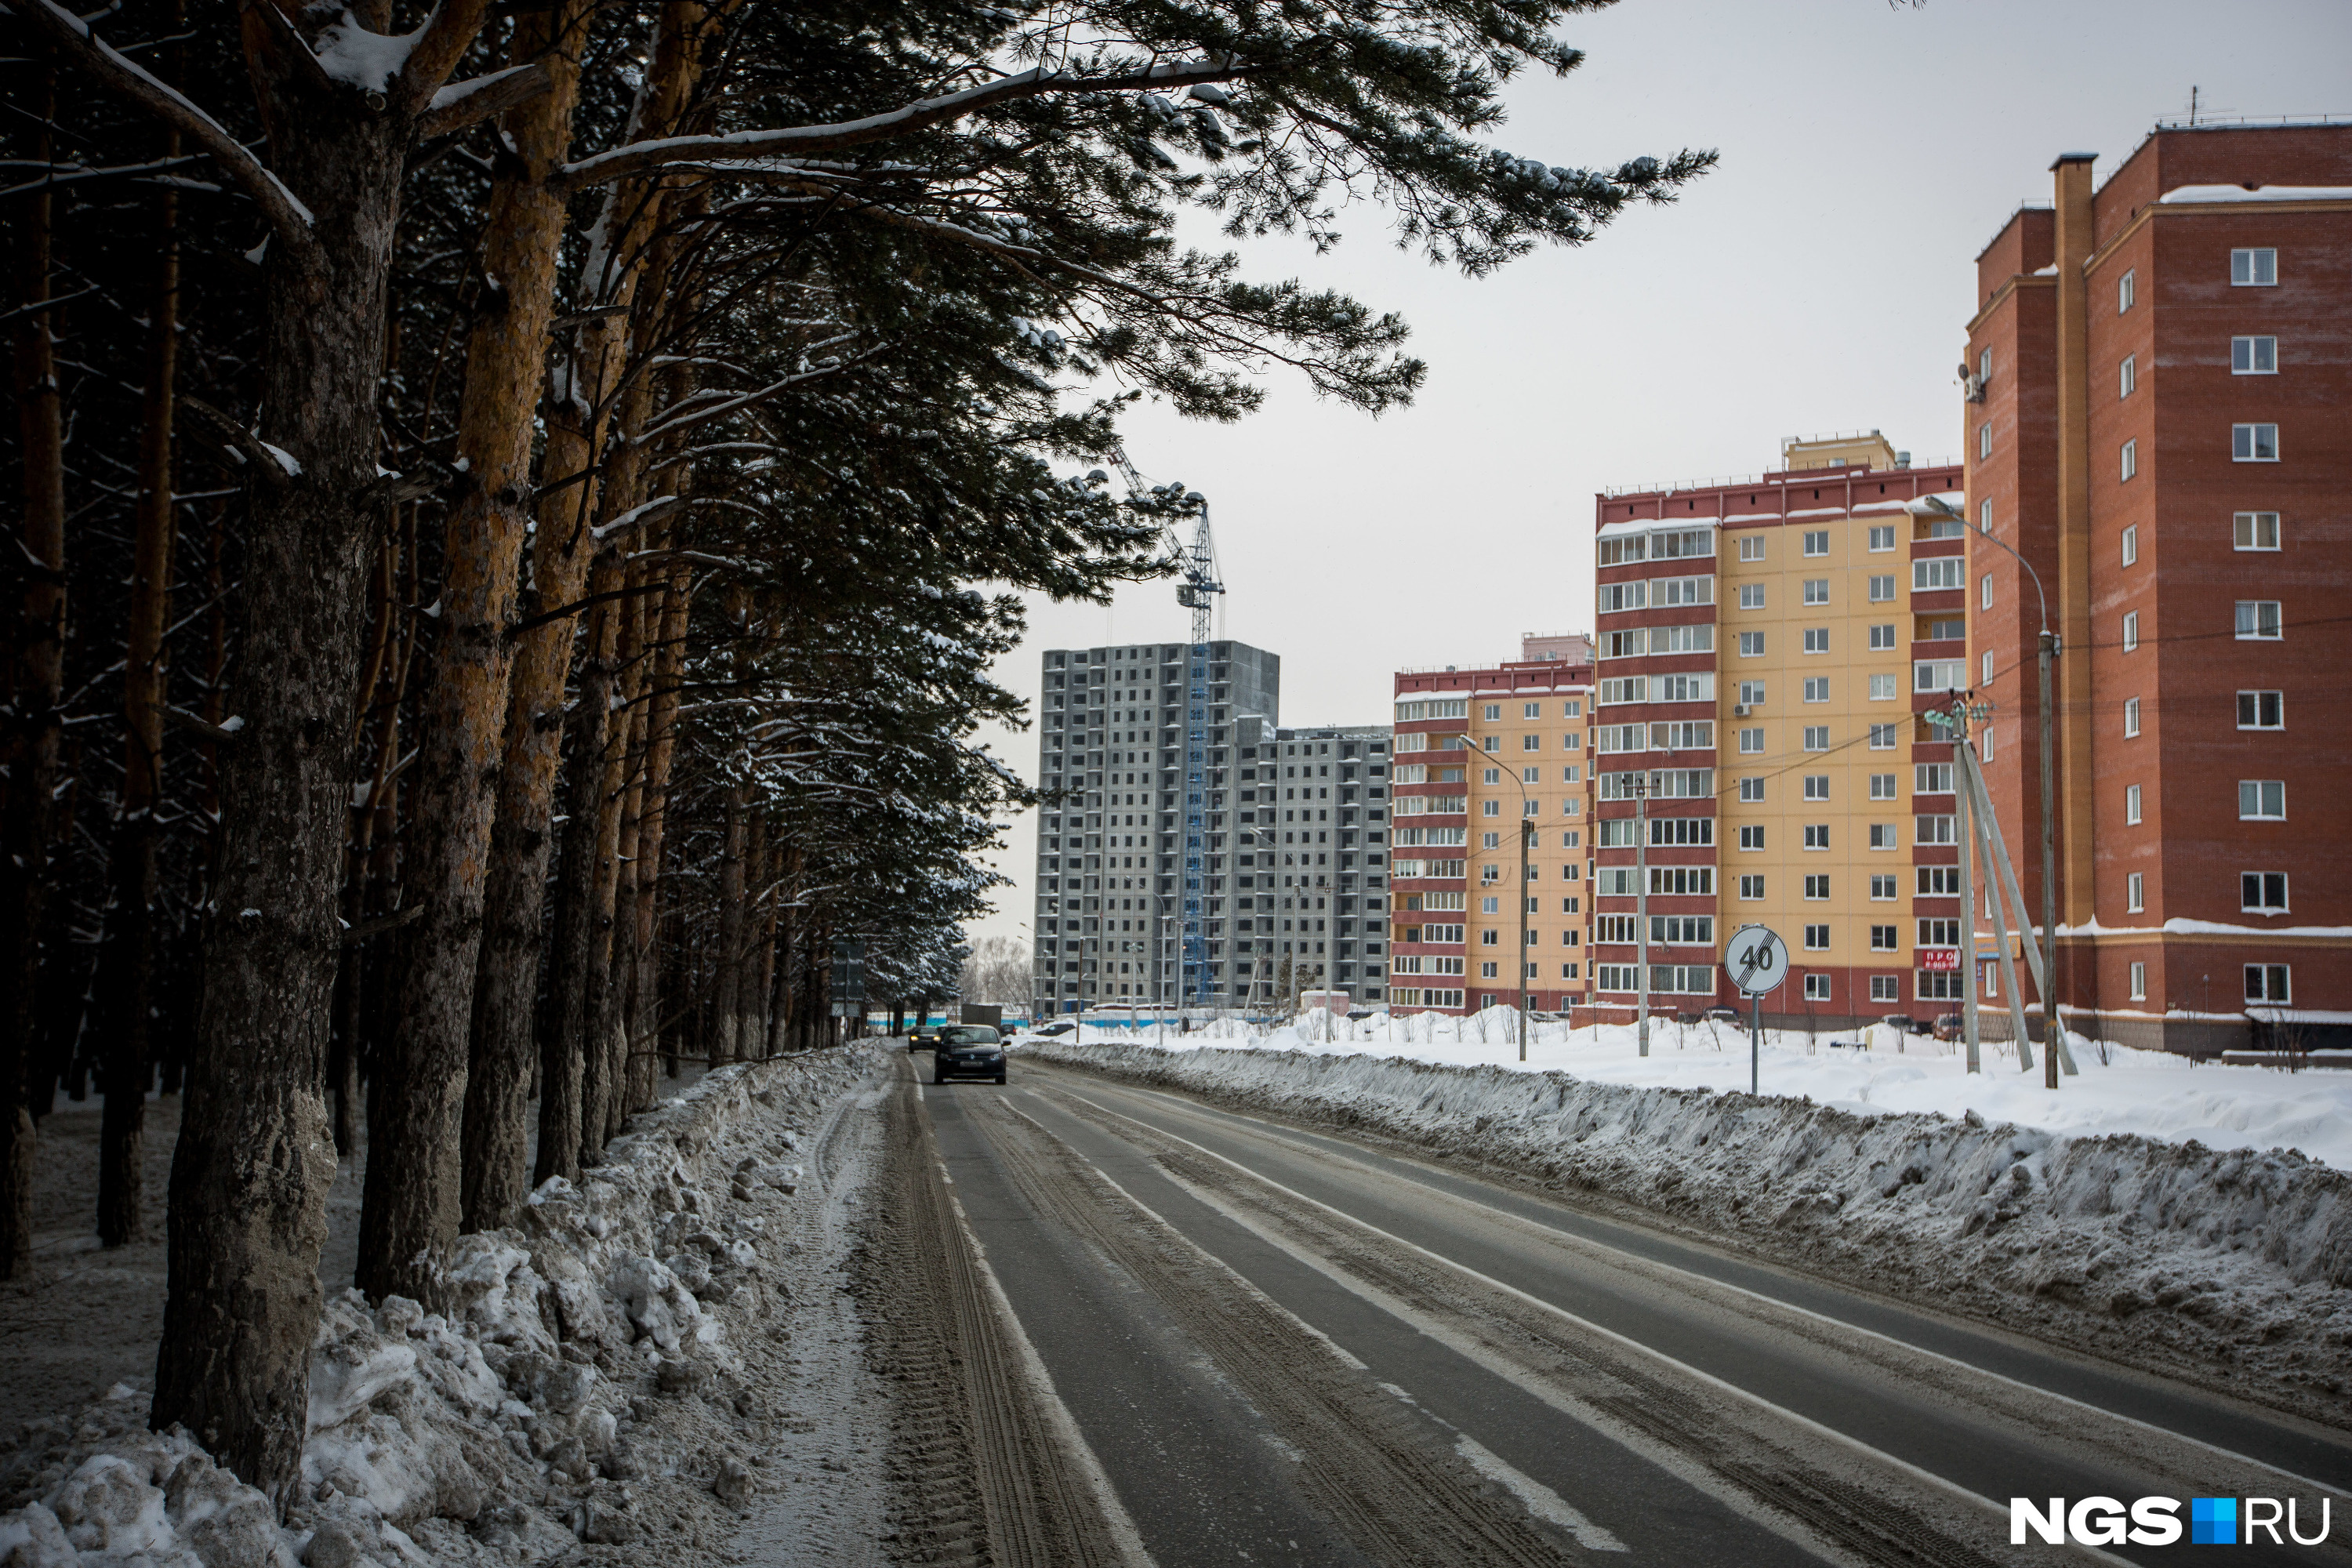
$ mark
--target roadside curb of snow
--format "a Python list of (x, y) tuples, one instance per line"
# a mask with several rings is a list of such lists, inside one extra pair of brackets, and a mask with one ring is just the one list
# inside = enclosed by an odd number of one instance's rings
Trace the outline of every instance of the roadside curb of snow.
[(1380, 1056), (1055, 1043), (1024, 1047), (1027, 1057), (1399, 1143), (1419, 1152), (1554, 1190), (1575, 1188), (1817, 1275), (2213, 1386), (2341, 1427), (2352, 1379), (2352, 1176), (2289, 1151), (2219, 1151), (2130, 1134), (2075, 1137), (1982, 1120), (1909, 1113), (1866, 1117), (1801, 1099), (1588, 1082), (1565, 1072), (1434, 1065)]
[[(557, 1177), (538, 1188), (514, 1226), (460, 1237), (442, 1263), (451, 1309), (445, 1317), (396, 1296), (372, 1309), (355, 1289), (329, 1298), (314, 1345), (301, 1485), (280, 1528), (265, 1496), (217, 1466), (184, 1429), (147, 1430), (148, 1394), (125, 1384), (75, 1414), (30, 1423), (0, 1465), (0, 1556), (8, 1568), (78, 1568), (133, 1562), (160, 1568), (375, 1568), (579, 1560), (585, 1546), (627, 1549), (655, 1510), (683, 1540), (656, 1548), (666, 1555), (704, 1534), (693, 1513), (730, 1514), (756, 1487), (741, 1462), (665, 1436), (679, 1426), (655, 1403), (739, 1381), (744, 1366), (730, 1328), (751, 1331), (788, 1305), (767, 1232), (802, 1177), (792, 1159), (836, 1100), (865, 1084), (889, 1056), (867, 1044), (723, 1068), (634, 1119), (576, 1186)], [(631, 1483), (661, 1479), (658, 1500)]]

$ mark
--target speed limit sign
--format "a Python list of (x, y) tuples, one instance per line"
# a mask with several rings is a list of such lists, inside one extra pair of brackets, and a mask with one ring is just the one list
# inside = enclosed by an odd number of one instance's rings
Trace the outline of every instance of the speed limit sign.
[(1790, 952), (1781, 937), (1768, 927), (1752, 924), (1741, 927), (1731, 935), (1726, 952), (1725, 969), (1734, 986), (1747, 995), (1759, 996), (1778, 988), (1786, 978), (1790, 965)]

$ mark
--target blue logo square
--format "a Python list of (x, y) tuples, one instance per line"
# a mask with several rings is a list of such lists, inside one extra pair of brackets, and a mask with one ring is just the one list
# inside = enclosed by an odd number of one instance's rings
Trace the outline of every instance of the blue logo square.
[(2237, 1544), (2238, 1501), (2233, 1498), (2195, 1498), (2190, 1500), (2190, 1544)]

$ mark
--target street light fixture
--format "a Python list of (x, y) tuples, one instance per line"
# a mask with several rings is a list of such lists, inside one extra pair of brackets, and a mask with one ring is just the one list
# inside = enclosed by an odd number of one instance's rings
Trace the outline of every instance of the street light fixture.
[[(2011, 555), (2027, 573), (2036, 590), (2040, 618), (2038, 640), (2039, 715), (2042, 930), (2041, 939), (2045, 1045), (2062, 1037), (2063, 1026), (2058, 1016), (2055, 962), (2054, 828), (2053, 666), (2063, 648), (2048, 625), (2046, 595), (2037, 571), (2019, 552), (1937, 495), (1925, 498), (1930, 515), (1959, 522), (1965, 530)], [(2060, 1064), (2056, 1051), (2044, 1048), (2045, 1088), (2058, 1089)], [(1965, 984), (1975, 990), (1972, 940)], [(1973, 912), (1969, 912), (1970, 936), (1973, 932)]]

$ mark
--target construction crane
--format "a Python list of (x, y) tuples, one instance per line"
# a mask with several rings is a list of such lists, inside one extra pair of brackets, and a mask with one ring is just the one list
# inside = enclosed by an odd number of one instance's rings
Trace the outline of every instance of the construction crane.
[[(1192, 611), (1192, 634), (1186, 658), (1183, 878), (1181, 893), (1179, 1004), (1185, 1010), (1207, 989), (1207, 946), (1205, 936), (1206, 811), (1210, 703), (1210, 658), (1215, 598), (1225, 592), (1218, 572), (1206, 497), (1178, 483), (1150, 487), (1120, 447), (1111, 452), (1132, 498), (1142, 501), (1148, 495), (1177, 500), (1198, 520), (1187, 542), (1177, 521), (1170, 521), (1163, 538), (1178, 576), (1177, 602)], [(1098, 469), (1089, 478), (1108, 481)]]

